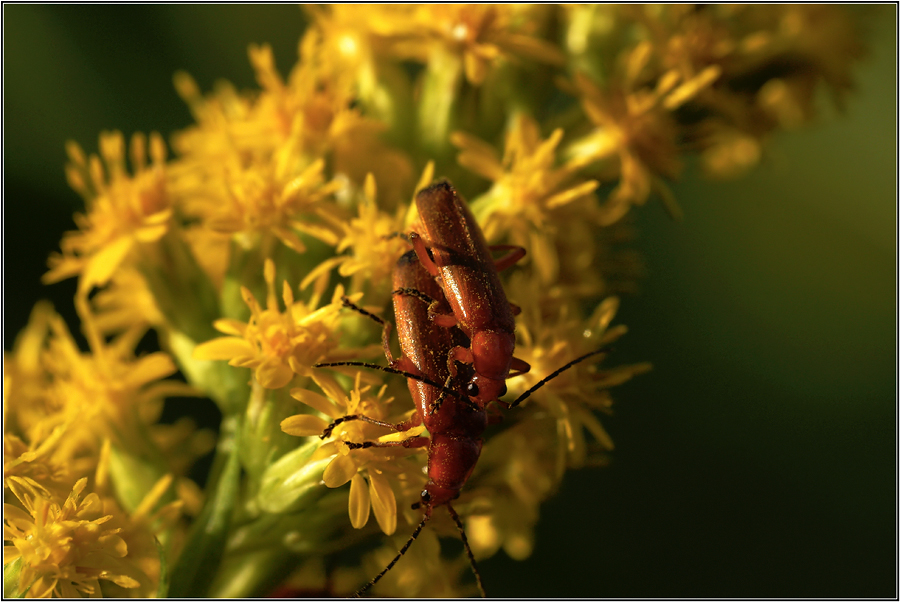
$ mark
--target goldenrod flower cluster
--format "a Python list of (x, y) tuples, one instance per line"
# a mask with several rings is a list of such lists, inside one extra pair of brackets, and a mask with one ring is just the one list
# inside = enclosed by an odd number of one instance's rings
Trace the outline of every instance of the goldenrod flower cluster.
[[(391, 273), (416, 219), (414, 194), (438, 177), (448, 177), (469, 203), (491, 244), (521, 245), (529, 254), (503, 278), (509, 299), (519, 306), (516, 353), (532, 370), (509, 381), (510, 399), (572, 359), (616, 341), (627, 329), (614, 323), (620, 293), (629, 291), (640, 267), (620, 247), (631, 208), (657, 197), (676, 217), (681, 212), (668, 185), (693, 157), (714, 177), (735, 177), (760, 161), (771, 133), (807, 122), (823, 85), (839, 102), (851, 86), (851, 67), (863, 50), (848, 16), (836, 5), (569, 5), (342, 5), (308, 7), (309, 26), (299, 41), (299, 60), (283, 78), (269, 46), (249, 48), (259, 88), (242, 92), (225, 83), (204, 94), (187, 73), (175, 74), (175, 86), (197, 122), (170, 137), (102, 133), (96, 155), (69, 143), (66, 176), (86, 206), (49, 261), (46, 283), (77, 277), (75, 304), (90, 348), (80, 350), (60, 316), (41, 302), (4, 362), (5, 595), (34, 596), (253, 596), (269, 594), (285, 581), (298, 591), (349, 595), (385, 567), (421, 518), (411, 507), (425, 483), (425, 449), (351, 446), (347, 443), (427, 436), (422, 426), (400, 434), (363, 420), (327, 425), (351, 413), (398, 424), (415, 411), (402, 378), (360, 368), (318, 369), (320, 362), (379, 361), (380, 327), (345, 306), (344, 298), (390, 321)], [(601, 463), (614, 445), (597, 414), (610, 412), (611, 388), (650, 368), (648, 364), (615, 366), (615, 354), (565, 370), (512, 412), (488, 439), (474, 472), (456, 503), (476, 558), (485, 559), (501, 549), (518, 560), (531, 554), (540, 505), (557, 490), (566, 469)], [(461, 596), (475, 592), (465, 557), (442, 557), (438, 536), (457, 536), (447, 514), (437, 511), (415, 547), (373, 590), (381, 596)], [(166, 397), (211, 397), (224, 417), (218, 439), (185, 420), (169, 426), (157, 423)], [(204, 492), (185, 476), (194, 460), (214, 448), (216, 457)], [(136, 357), (135, 344), (153, 328), (164, 350)], [(368, 552), (346, 567), (322, 561), (356, 545)]]

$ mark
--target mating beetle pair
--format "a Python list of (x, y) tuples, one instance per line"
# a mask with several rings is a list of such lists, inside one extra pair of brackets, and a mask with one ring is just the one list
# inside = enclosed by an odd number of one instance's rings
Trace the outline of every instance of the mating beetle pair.
[[(363, 594), (391, 569), (420, 533), (435, 507), (445, 505), (457, 525), (483, 597), (485, 593), (461, 521), (449, 502), (457, 498), (476, 465), (483, 443), (482, 435), (488, 423), (500, 417), (488, 415), (487, 407), (491, 400), (513, 408), (549, 380), (575, 364), (606, 350), (601, 348), (573, 360), (544, 379), (509, 404), (498, 400), (506, 391), (505, 379), (529, 371), (530, 365), (514, 356), (514, 316), (519, 310), (508, 302), (497, 272), (513, 265), (526, 254), (524, 248), (511, 246), (488, 246), (481, 230), (465, 203), (447, 181), (440, 181), (419, 192), (416, 201), (423, 233), (412, 232), (408, 238), (413, 248), (399, 259), (393, 274), (393, 303), (402, 357), (394, 360), (388, 345), (389, 324), (345, 300), (345, 304), (379, 322), (383, 327), (383, 344), (392, 372), (405, 374), (417, 411), (404, 423), (392, 424), (357, 415), (339, 418), (321, 436), (326, 438), (337, 424), (350, 420), (361, 420), (400, 432), (424, 423), (431, 437), (412, 437), (402, 441), (347, 443), (352, 448), (399, 446), (411, 448), (428, 446), (428, 481), (416, 506), (424, 509), (423, 519), (393, 561), (358, 593)], [(506, 250), (507, 254), (494, 261), (490, 250)], [(346, 362), (316, 365), (322, 367), (365, 364)]]

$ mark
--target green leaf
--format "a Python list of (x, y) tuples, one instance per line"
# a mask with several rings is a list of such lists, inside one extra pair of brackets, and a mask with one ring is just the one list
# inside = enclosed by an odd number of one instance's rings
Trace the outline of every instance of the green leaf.
[(25, 592), (19, 592), (18, 588), (20, 575), (23, 561), (21, 557), (4, 566), (3, 577), (3, 596), (7, 598), (19, 598), (24, 597)]
[(168, 563), (167, 555), (164, 547), (158, 538), (154, 537), (154, 541), (158, 550), (160, 562), (160, 572), (159, 581), (156, 598), (162, 599), (168, 597), (169, 584)]
[(308, 461), (320, 444), (317, 438), (284, 455), (267, 468), (262, 477), (258, 499), (259, 509), (271, 513), (282, 513), (296, 511), (312, 503), (327, 490), (321, 483), (324, 469), (332, 460), (331, 456), (314, 462)]

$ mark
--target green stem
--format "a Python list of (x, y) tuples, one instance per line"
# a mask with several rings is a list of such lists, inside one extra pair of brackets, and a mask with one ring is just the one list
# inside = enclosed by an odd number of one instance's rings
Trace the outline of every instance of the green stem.
[(230, 530), (232, 517), (239, 498), (241, 470), (240, 466), (241, 428), (238, 424), (236, 430), (238, 435), (231, 441), (232, 445), (226, 463), (213, 492), (200, 515), (192, 527), (182, 553), (172, 570), (169, 591), (170, 597), (206, 597), (210, 583), (210, 576), (216, 573), (221, 563)]

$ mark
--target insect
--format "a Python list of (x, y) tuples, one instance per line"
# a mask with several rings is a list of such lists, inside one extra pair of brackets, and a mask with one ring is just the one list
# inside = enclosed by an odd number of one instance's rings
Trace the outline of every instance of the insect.
[[(513, 265), (525, 255), (525, 248), (507, 245), (489, 247), (481, 230), (467, 205), (447, 181), (440, 181), (420, 191), (415, 198), (426, 241), (418, 232), (411, 232), (409, 239), (422, 265), (439, 283), (453, 312), (443, 312), (434, 304), (428, 310), (435, 323), (447, 327), (458, 326), (470, 339), (470, 347), (456, 346), (451, 351), (450, 362), (458, 361), (474, 366), (474, 374), (466, 388), (468, 396), (485, 403), (497, 399), (506, 393), (505, 379), (530, 371), (529, 364), (513, 356), (515, 345), (514, 316), (519, 310), (508, 302), (497, 272)], [(489, 252), (493, 250), (509, 250), (506, 255), (494, 260)]]
[[(488, 413), (488, 402), (468, 394), (474, 368), (464, 364), (455, 371), (451, 368), (454, 349), (468, 345), (468, 338), (460, 328), (442, 326), (430, 318), (435, 308), (446, 307), (447, 302), (439, 285), (418, 259), (418, 253), (412, 250), (400, 258), (394, 270), (394, 309), (402, 355), (400, 359), (393, 358), (388, 345), (389, 323), (345, 300), (345, 304), (383, 325), (382, 338), (391, 372), (405, 375), (416, 406), (414, 415), (405, 422), (394, 424), (355, 414), (339, 418), (326, 428), (321, 437), (328, 437), (337, 425), (350, 420), (361, 420), (400, 432), (424, 423), (431, 437), (417, 436), (394, 442), (368, 441), (346, 443), (350, 449), (402, 446), (408, 448), (428, 447), (427, 480), (419, 501), (412, 508), (423, 508), (423, 517), (406, 543), (390, 563), (355, 595), (360, 596), (379, 581), (401, 558), (419, 535), (437, 507), (445, 505), (457, 527), (482, 596), (486, 596), (462, 522), (450, 503), (457, 498), (478, 462), (483, 442), (482, 436), (487, 425), (502, 417)], [(579, 362), (607, 350), (599, 349), (575, 359), (536, 384), (508, 406), (513, 408), (555, 376)], [(380, 368), (384, 367), (356, 362), (318, 363), (317, 367), (353, 365)]]
[(358, 414), (339, 418), (327, 428), (322, 437), (327, 437), (338, 424), (351, 420), (361, 420), (401, 432), (424, 423), (431, 437), (412, 437), (399, 442), (370, 441), (347, 444), (350, 449), (377, 447), (428, 447), (427, 482), (415, 507), (424, 508), (423, 518), (410, 539), (397, 556), (387, 567), (357, 594), (362, 594), (390, 570), (417, 537), (431, 516), (434, 508), (445, 505), (458, 528), (482, 595), (484, 590), (462, 523), (450, 502), (456, 498), (475, 467), (483, 444), (482, 435), (488, 423), (488, 416), (484, 405), (469, 398), (450, 372), (448, 357), (452, 348), (469, 344), (466, 335), (459, 329), (441, 327), (429, 319), (429, 307), (435, 303), (440, 304), (444, 297), (439, 286), (418, 260), (415, 252), (411, 251), (399, 258), (393, 274), (395, 318), (402, 352), (401, 359), (393, 359), (388, 343), (389, 323), (345, 300), (345, 304), (382, 324), (385, 353), (392, 369), (406, 374), (410, 391), (417, 409), (409, 420), (396, 424), (374, 420)]

